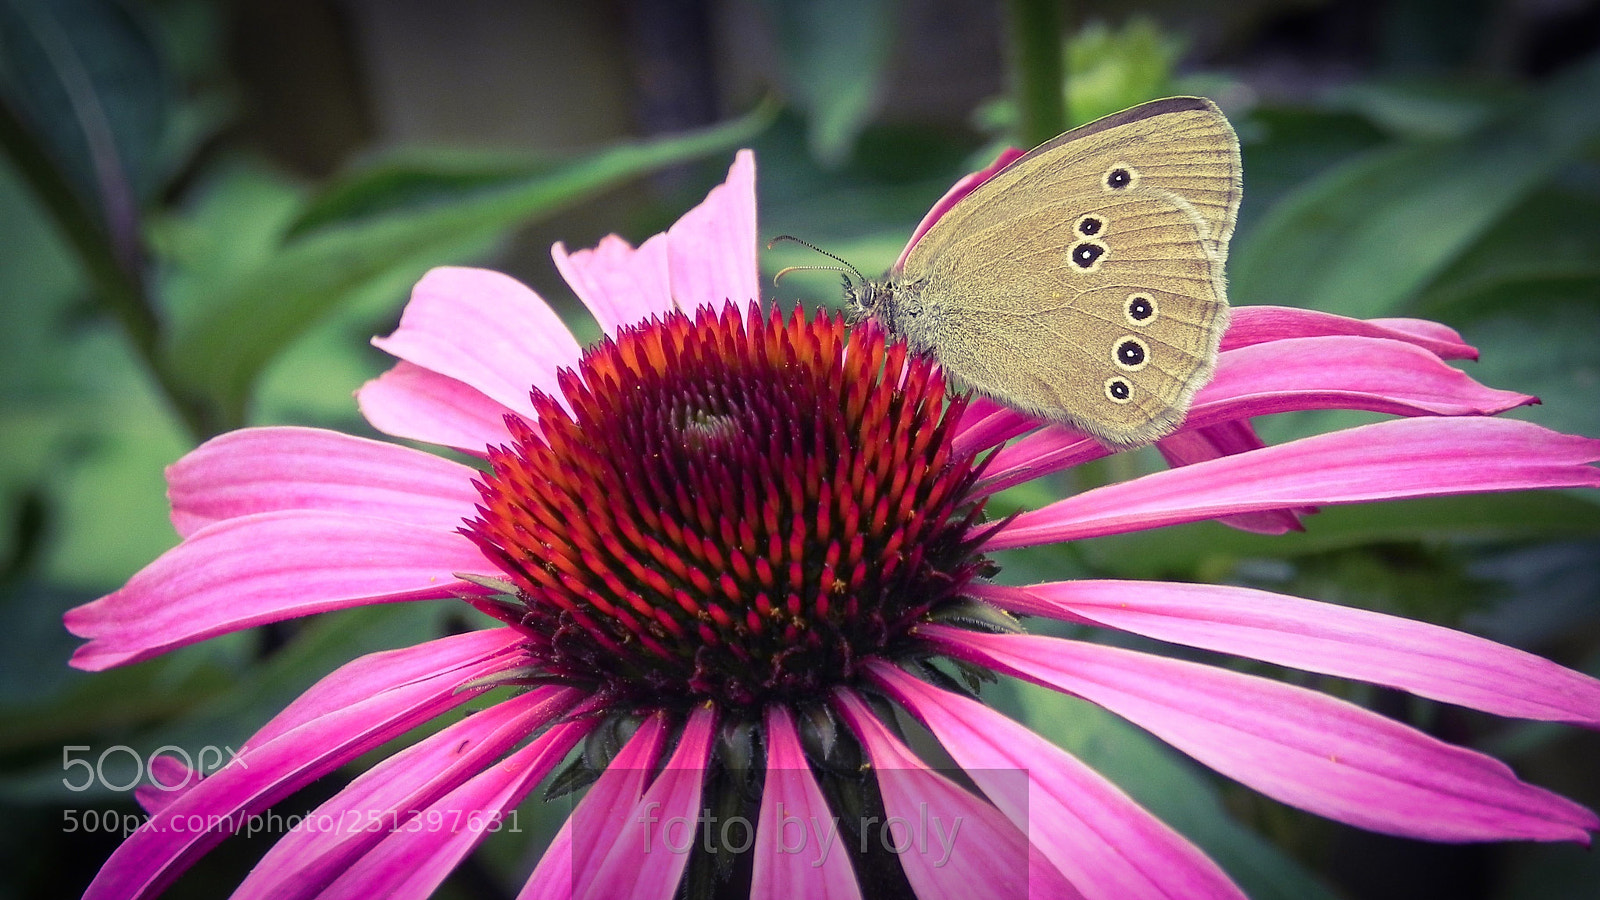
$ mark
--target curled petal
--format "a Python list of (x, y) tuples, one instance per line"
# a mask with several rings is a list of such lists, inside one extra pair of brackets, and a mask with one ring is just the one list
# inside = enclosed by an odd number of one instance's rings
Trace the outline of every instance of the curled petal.
[(1600, 729), (1600, 681), (1532, 654), (1452, 629), (1379, 613), (1239, 587), (1159, 582), (1084, 580), (994, 590), (982, 585), (974, 593), (1014, 612), (1052, 617), (1102, 626), (1171, 642), (1401, 689), (1430, 698), (1505, 716), (1570, 723)]
[[(1187, 465), (1263, 447), (1247, 420), (1256, 416), (1303, 410), (1352, 409), (1408, 416), (1491, 415), (1538, 401), (1527, 395), (1487, 388), (1425, 349), (1395, 339), (1340, 335), (1285, 338), (1238, 347), (1220, 354), (1216, 378), (1198, 393), (1182, 430), (1157, 444), (1172, 465)], [(1067, 428), (1047, 427), (1000, 450), (989, 467), (985, 491), (994, 492), (1041, 475), (1109, 455), (1100, 443)], [(1259, 513), (1231, 524), (1264, 526), (1250, 529), (1279, 533), (1298, 524), (1294, 518), (1262, 520)]]
[(504, 417), (516, 414), (510, 408), (462, 382), (402, 360), (388, 371), (359, 388), (355, 395), (362, 414), (375, 429), (391, 436), (448, 447), (479, 457), (486, 456), (485, 448), (505, 443), (509, 439)]
[(1588, 830), (1600, 828), (1600, 817), (1570, 800), (1519, 780), (1509, 768), (1494, 758), (1449, 744), (1354, 705), (1309, 690), (1219, 668), (1113, 647), (1039, 636), (986, 635), (933, 624), (919, 632), (949, 654), (1091, 701), (1133, 722), (1206, 765), (1284, 803), (1368, 830), (1428, 840), (1452, 842), (1514, 839), (1589, 842)]
[(1413, 319), (1387, 319), (1359, 320), (1316, 311), (1287, 307), (1263, 306), (1246, 306), (1233, 308), (1228, 329), (1223, 338), (1220, 348), (1225, 351), (1264, 342), (1296, 338), (1339, 335), (1361, 336), (1397, 340), (1414, 344), (1444, 359), (1478, 359), (1477, 350), (1464, 342), (1454, 330), (1435, 322)]
[(460, 526), (463, 519), (474, 514), (478, 495), (472, 484), (476, 471), (464, 465), (401, 446), (314, 428), (271, 427), (241, 429), (209, 440), (166, 470), (174, 525), (184, 537), (213, 522), (258, 513), (298, 510), (340, 511), (448, 531)]
[(1357, 409), (1401, 415), (1491, 415), (1537, 401), (1532, 396), (1485, 387), (1420, 347), (1394, 340), (1347, 336), (1331, 336), (1286, 339), (1241, 347), (1221, 355), (1215, 379), (1198, 393), (1187, 426), (1196, 427), (1227, 420), (1309, 409)]
[(174, 757), (163, 753), (151, 757), (149, 763), (149, 783), (142, 784), (135, 788), (135, 797), (141, 808), (151, 815), (158, 813), (203, 777), (202, 773)]
[(1600, 486), (1600, 471), (1589, 464), (1600, 458), (1600, 441), (1558, 433), (1529, 423), (1514, 420), (1421, 418), (1383, 422), (1303, 439), (1098, 488), (1018, 516), (990, 538), (987, 547), (995, 550), (1118, 533), (1263, 510), (1477, 492)]
[(518, 413), (531, 417), (530, 385), (552, 396), (560, 396), (556, 370), (576, 365), (581, 353), (575, 339), (543, 299), (518, 281), (500, 273), (472, 268), (442, 267), (430, 270), (414, 288), (397, 330), (387, 338), (374, 338), (373, 343), (392, 355), (465, 384)]
[(456, 578), (454, 572), (492, 571), (491, 565), (469, 539), (453, 532), (339, 512), (298, 510), (250, 515), (218, 522), (203, 528), (135, 574), (122, 589), (65, 613), (66, 626), (74, 635), (91, 639), (76, 650), (71, 664), (91, 671), (138, 661), (204, 639), (274, 621), (360, 605), (484, 593), (483, 589)]

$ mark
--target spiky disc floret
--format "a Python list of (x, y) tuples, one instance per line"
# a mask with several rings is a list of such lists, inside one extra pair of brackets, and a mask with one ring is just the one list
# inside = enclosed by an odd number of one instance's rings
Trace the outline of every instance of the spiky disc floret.
[(912, 624), (956, 598), (984, 561), (976, 552), (981, 505), (969, 496), (977, 471), (950, 444), (964, 401), (948, 400), (937, 368), (869, 328), (848, 333), (838, 316), (750, 312), (742, 318), (731, 304), (719, 315), (707, 308), (648, 321), (594, 346), (560, 382), (566, 403), (536, 391), (537, 427), (508, 416), (513, 443), (491, 450), (478, 517), (463, 529), (517, 584), (519, 604), (480, 606), (528, 634), (529, 649), (549, 676), (593, 687), (625, 701), (671, 705), (709, 698), (730, 707), (753, 707), (775, 700), (815, 699), (829, 685), (850, 680), (865, 657), (906, 650)]

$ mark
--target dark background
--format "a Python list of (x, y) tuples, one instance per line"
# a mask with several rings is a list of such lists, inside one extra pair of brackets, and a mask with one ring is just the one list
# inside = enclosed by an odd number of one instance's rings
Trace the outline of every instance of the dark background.
[[(388, 364), (366, 343), (392, 329), (409, 286), (429, 267), (447, 262), (491, 265), (517, 275), (565, 311), (581, 337), (596, 332), (549, 264), (556, 239), (574, 248), (614, 231), (638, 242), (668, 224), (721, 178), (737, 146), (757, 150), (763, 235), (802, 235), (872, 273), (890, 264), (927, 206), (1002, 144), (1027, 144), (1069, 126), (1156, 96), (1201, 93), (1230, 115), (1244, 143), (1246, 194), (1229, 276), (1235, 304), (1274, 303), (1365, 316), (1428, 316), (1459, 328), (1484, 359), (1469, 371), (1492, 386), (1541, 395), (1544, 404), (1515, 413), (1561, 430), (1600, 436), (1600, 4), (1575, 0), (1059, 4), (905, 1), (519, 3), (492, 0), (5, 0), (0, 2), (0, 897), (76, 896), (117, 842), (116, 835), (64, 832), (87, 812), (137, 815), (129, 790), (62, 785), (66, 755), (94, 760), (113, 748), (233, 747), (312, 681), (359, 653), (413, 643), (446, 627), (449, 609), (349, 611), (267, 634), (229, 636), (127, 669), (92, 675), (69, 669), (61, 613), (120, 584), (177, 539), (166, 523), (161, 469), (205, 437), (244, 424), (299, 422), (366, 434), (349, 393)], [(1439, 621), (1600, 672), (1600, 512), (1593, 491), (1454, 498), (1328, 510), (1304, 534), (1262, 539), (1207, 524), (1080, 543), (1001, 559), (1014, 580), (1078, 575), (1228, 581)], [(1133, 728), (1050, 695), (1011, 690), (994, 699), (1103, 770), (1211, 853), (1257, 898), (1600, 898), (1600, 864), (1580, 847), (1438, 846), (1371, 835), (1291, 811), (1186, 762)], [(1600, 806), (1600, 740), (1586, 731), (1512, 723), (1328, 678), (1273, 672), (1506, 758), (1527, 779)], [(512, 897), (564, 809), (526, 804), (525, 834), (496, 836), (446, 885), (446, 896)], [(168, 892), (175, 897), (219, 896), (240, 881), (266, 841), (229, 840)], [(1029, 42), (1063, 49), (1065, 118), (1054, 126), (1017, 100), (1042, 77), (1026, 63)], [(1037, 506), (1062, 492), (1129, 475), (1154, 464), (1138, 453), (1003, 498)], [(1258, 423), (1272, 441), (1373, 418), (1303, 413)], [(785, 301), (836, 302), (831, 274), (798, 274), (774, 293)], [(791, 246), (762, 254), (768, 273), (815, 259)], [(278, 807), (305, 810), (351, 774), (326, 780)], [(132, 778), (127, 751), (105, 755), (106, 783)]]

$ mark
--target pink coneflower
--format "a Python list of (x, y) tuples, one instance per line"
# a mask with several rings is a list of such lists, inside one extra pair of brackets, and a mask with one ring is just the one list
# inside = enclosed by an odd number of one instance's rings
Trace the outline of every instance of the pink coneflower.
[[(1244, 588), (1159, 582), (1077, 581), (1004, 588), (994, 582), (996, 551), (1206, 519), (1280, 532), (1313, 506), (1467, 492), (1600, 485), (1600, 442), (1488, 416), (1532, 399), (1485, 388), (1442, 361), (1473, 355), (1448, 328), (1411, 320), (1364, 322), (1282, 308), (1237, 309), (1214, 382), (1199, 394), (1186, 427), (1161, 445), (1173, 468), (1078, 494), (1006, 520), (986, 521), (983, 501), (996, 490), (1107, 454), (1101, 444), (981, 401), (948, 396), (938, 370), (868, 326), (850, 330), (835, 316), (759, 310), (753, 160), (747, 151), (703, 204), (637, 249), (612, 236), (591, 251), (554, 250), (556, 264), (608, 335), (584, 352), (540, 298), (505, 276), (471, 269), (435, 269), (418, 284), (396, 334), (377, 343), (402, 361), (359, 392), (363, 413), (382, 432), (474, 454), (477, 468), (401, 446), (308, 428), (249, 428), (208, 441), (168, 471), (178, 544), (111, 595), (68, 613), (79, 668), (104, 669), (242, 628), (360, 604), (461, 598), (504, 624), (354, 660), (310, 689), (245, 743), (238, 762), (180, 790), (143, 792), (151, 817), (103, 866), (88, 897), (152, 896), (252, 815), (412, 727), (449, 715), (451, 723), (361, 775), (316, 811), (341, 827), (286, 833), (247, 877), (237, 896), (425, 897), (498, 821), (583, 746), (558, 781), (588, 790), (524, 887), (523, 897), (695, 897), (1241, 897), (1239, 889), (1204, 854), (1083, 763), (982, 703), (961, 684), (1002, 673), (1101, 704), (1225, 775), (1298, 808), (1380, 832), (1444, 841), (1587, 839), (1600, 820), (1580, 805), (1518, 779), (1504, 764), (1312, 690), (1211, 666), (1085, 641), (1027, 634), (1019, 617), (1048, 617), (1382, 685), (1506, 716), (1600, 726), (1600, 682), (1514, 649), (1431, 625)], [(1336, 406), (1407, 417), (1267, 447), (1253, 436), (1251, 415)], [(925, 725), (978, 791), (936, 772), (906, 742), (896, 709)]]

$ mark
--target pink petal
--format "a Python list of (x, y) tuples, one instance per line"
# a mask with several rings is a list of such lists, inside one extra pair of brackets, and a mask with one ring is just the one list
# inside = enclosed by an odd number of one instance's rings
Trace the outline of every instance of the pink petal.
[(392, 355), (465, 384), (518, 413), (533, 418), (530, 386), (558, 397), (557, 368), (575, 366), (582, 351), (561, 320), (537, 294), (507, 275), (480, 269), (443, 267), (430, 270), (415, 287), (394, 335), (373, 339), (373, 343)]
[(977, 395), (972, 398), (957, 427), (954, 439), (954, 449), (960, 455), (971, 455), (1003, 443), (1011, 438), (1040, 427), (1041, 421), (1004, 406), (985, 396)]
[(516, 826), (516, 820), (505, 813), (517, 806), (562, 760), (590, 728), (591, 721), (559, 723), (510, 756), (493, 765), (418, 813), (408, 824), (392, 831), (373, 851), (360, 859), (319, 896), (322, 900), (370, 900), (373, 896), (393, 900), (430, 897), (457, 865), (491, 833)]
[[(1537, 401), (1528, 395), (1487, 388), (1425, 350), (1398, 340), (1347, 336), (1285, 338), (1241, 347), (1220, 354), (1216, 378), (1199, 392), (1181, 431), (1158, 444), (1172, 465), (1186, 465), (1262, 447), (1246, 419), (1283, 412), (1324, 409), (1354, 409), (1408, 416), (1493, 414)], [(1104, 446), (1070, 429), (1049, 426), (1000, 450), (988, 469), (984, 490), (991, 493), (1053, 471), (1109, 455)], [(1254, 524), (1273, 534), (1299, 523), (1273, 512), (1268, 519), (1241, 519), (1230, 524)]]
[[(1244, 898), (1244, 894), (1206, 854), (1151, 815), (1109, 781), (1032, 731), (972, 699), (932, 687), (893, 666), (881, 662), (870, 664), (874, 680), (930, 729), (954, 760), (1002, 811), (1087, 898), (1111, 900), (1142, 898)], [(1026, 780), (1013, 777), (1019, 772), (1027, 773)]]
[(1462, 493), (1564, 487), (1600, 487), (1600, 471), (1588, 465), (1600, 457), (1600, 441), (1557, 433), (1532, 424), (1513, 420), (1420, 418), (1389, 421), (1320, 435), (1098, 488), (1018, 516), (988, 541), (987, 549), (996, 550), (1131, 531), (1263, 510)]
[(569, 816), (547, 846), (538, 865), (517, 896), (517, 900), (568, 900), (577, 894), (573, 868), (573, 819)]
[[(413, 821), (419, 812), (495, 763), (515, 746), (581, 699), (581, 692), (567, 688), (544, 687), (490, 706), (453, 724), (372, 767), (307, 816), (310, 822), (328, 823), (329, 827), (301, 828), (286, 833), (253, 868), (232, 896), (234, 900), (261, 897), (287, 898), (316, 896), (380, 844), (391, 845), (393, 835), (411, 828), (425, 832), (427, 824)], [(443, 826), (435, 823), (428, 837), (442, 842)]]
[(1600, 817), (1568, 799), (1521, 781), (1500, 761), (1444, 742), (1349, 703), (1294, 686), (1218, 668), (1108, 646), (1029, 635), (988, 635), (932, 624), (919, 633), (951, 655), (1084, 698), (1126, 718), (1204, 764), (1286, 804), (1370, 830), (1434, 841), (1467, 841), (1516, 839), (1589, 841), (1587, 830), (1600, 828)]
[[(503, 671), (509, 661), (501, 649), (493, 649), (496, 643), (474, 635), (468, 640), (437, 641), (426, 656), (438, 660), (443, 646), (455, 654), (450, 664), (422, 678), (408, 669), (398, 670), (387, 689), (368, 693), (350, 705), (326, 713), (276, 737), (247, 747), (239, 758), (177, 796), (118, 847), (85, 893), (85, 900), (129, 900), (156, 895), (205, 852), (235, 831), (265, 826), (255, 815), (321, 776), (442, 713), (478, 696), (483, 689), (463, 689), (463, 684)], [(190, 822), (207, 822), (207, 829), (193, 828)]]
[(683, 216), (667, 233), (647, 240), (636, 250), (615, 234), (604, 238), (595, 249), (570, 252), (559, 242), (551, 250), (557, 269), (596, 318), (605, 334), (675, 309), (691, 312), (705, 303), (719, 309), (730, 300), (740, 309), (760, 296), (757, 257), (755, 166), (753, 154), (747, 150), (738, 152), (724, 183), (710, 190), (706, 200)]
[[(1249, 419), (1235, 419), (1199, 428), (1185, 428), (1159, 441), (1156, 446), (1163, 458), (1174, 468), (1262, 448), (1266, 444), (1258, 437)], [(1264, 534), (1279, 534), (1304, 530), (1299, 516), (1316, 512), (1314, 506), (1296, 510), (1268, 510), (1218, 518), (1219, 522), (1241, 530)]]
[(985, 471), (981, 492), (989, 495), (1049, 474), (1109, 456), (1113, 452), (1102, 443), (1075, 430), (1057, 425), (1048, 425), (996, 451)]
[[(1066, 427), (1047, 426), (998, 451), (985, 471), (985, 477), (976, 487), (976, 493), (986, 496), (1052, 473), (1108, 456), (1113, 452), (1098, 441)], [(1172, 467), (1179, 467), (1264, 446), (1247, 420), (1236, 420), (1194, 429), (1185, 428), (1158, 442), (1157, 448)], [(1280, 534), (1301, 528), (1298, 514), (1316, 512), (1313, 507), (1299, 510), (1270, 510), (1220, 517), (1219, 521), (1230, 526), (1259, 533)]]
[(1222, 421), (1306, 409), (1358, 409), (1402, 415), (1485, 415), (1536, 402), (1531, 396), (1487, 388), (1424, 349), (1400, 341), (1344, 336), (1285, 339), (1243, 347), (1221, 354), (1215, 379), (1198, 393), (1186, 427), (1198, 427)]
[(1263, 342), (1305, 337), (1348, 335), (1384, 338), (1412, 343), (1445, 359), (1478, 359), (1476, 349), (1464, 343), (1454, 330), (1434, 322), (1412, 319), (1388, 319), (1360, 320), (1304, 309), (1268, 306), (1246, 306), (1233, 308), (1228, 331), (1223, 336), (1221, 349), (1225, 351)]
[[(928, 767), (897, 739), (852, 691), (836, 690), (834, 703), (868, 754), (884, 802), (886, 831), (879, 834), (885, 849), (896, 854), (917, 897), (980, 900), (984, 898), (1078, 898), (1084, 896), (1030, 844), (1028, 837), (998, 810)], [(1025, 786), (1026, 772), (1007, 773)]]
[(516, 415), (511, 409), (461, 382), (402, 360), (378, 378), (368, 382), (355, 393), (361, 413), (375, 429), (395, 437), (448, 447), (480, 457), (486, 456), (486, 447), (506, 443), (509, 438), (504, 416)]
[(1445, 359), (1477, 360), (1479, 356), (1477, 349), (1465, 343), (1456, 330), (1436, 321), (1422, 319), (1398, 318), (1377, 318), (1366, 320), (1368, 324), (1398, 335), (1404, 335), (1403, 339), (1432, 350)]
[(659, 316), (677, 308), (672, 295), (669, 255), (666, 235), (656, 235), (635, 250), (625, 239), (609, 234), (594, 249), (568, 252), (563, 242), (552, 246), (552, 257), (557, 268), (574, 292), (595, 317), (605, 335), (614, 335), (623, 327), (635, 324), (653, 315)]
[[(518, 900), (553, 900), (582, 896), (601, 874), (600, 863), (615, 845), (631, 813), (639, 802), (665, 743), (667, 735), (665, 714), (658, 712), (645, 720), (603, 771), (565, 822), (558, 838), (547, 847), (537, 867), (518, 896)], [(574, 842), (574, 832), (582, 837)]]
[(893, 267), (895, 271), (903, 270), (905, 261), (911, 250), (932, 225), (966, 196), (979, 186), (1011, 163), (1026, 154), (1021, 150), (1009, 147), (1000, 152), (995, 160), (988, 167), (963, 177), (955, 183), (924, 217), (914, 231), (907, 245)]
[(781, 703), (767, 707), (766, 723), (767, 765), (756, 834), (751, 900), (784, 900), (801, 897), (823, 900), (859, 900), (862, 895), (851, 865), (849, 851), (839, 845), (834, 816), (811, 772), (791, 715)]
[(474, 513), (479, 496), (471, 481), (478, 473), (469, 467), (406, 447), (313, 428), (273, 427), (240, 429), (209, 440), (166, 470), (174, 525), (184, 537), (211, 523), (252, 514), (291, 510), (342, 511), (444, 531), (453, 530)]
[(135, 797), (141, 808), (151, 815), (161, 811), (185, 791), (197, 784), (203, 775), (175, 757), (163, 753), (151, 757), (148, 765), (151, 783), (142, 784), (135, 788)]
[(250, 515), (220, 522), (203, 528), (135, 574), (122, 589), (65, 613), (67, 630), (90, 641), (76, 650), (71, 664), (93, 671), (146, 659), (175, 648), (237, 630), (294, 617), (360, 605), (484, 593), (482, 589), (454, 577), (453, 572), (495, 571), (469, 539), (457, 533), (344, 513), (300, 510)]
[(681, 217), (668, 231), (669, 261), (672, 296), (679, 308), (692, 311), (705, 304), (719, 310), (730, 302), (739, 310), (760, 299), (755, 171), (754, 153), (746, 149), (738, 152), (724, 183), (713, 188), (704, 201)]
[(367, 654), (341, 666), (301, 694), (244, 743), (240, 752), (268, 743), (297, 728), (360, 702), (364, 699), (412, 681), (422, 680), (484, 659), (506, 657), (503, 667), (509, 668), (527, 663), (519, 648), (524, 638), (512, 628), (497, 627), (454, 635), (395, 650)]
[(1600, 681), (1532, 654), (1465, 633), (1399, 617), (1239, 587), (1158, 582), (1082, 580), (992, 591), (981, 585), (976, 594), (1014, 612), (1059, 618), (1121, 630), (1165, 641), (1252, 658), (1280, 665), (1398, 688), (1419, 695), (1504, 716), (1571, 723), (1600, 729)]
[(583, 896), (598, 900), (666, 900), (676, 895), (678, 885), (695, 844), (696, 827), (701, 811), (701, 794), (716, 724), (716, 712), (711, 706), (701, 705), (693, 711), (666, 766), (625, 818), (622, 826)]

